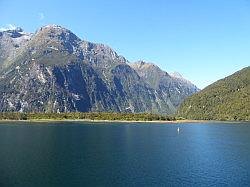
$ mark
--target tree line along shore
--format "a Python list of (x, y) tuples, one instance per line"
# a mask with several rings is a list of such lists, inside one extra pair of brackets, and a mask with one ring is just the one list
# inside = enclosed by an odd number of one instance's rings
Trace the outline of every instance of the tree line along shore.
[(3, 112), (1, 113), (0, 114), (0, 120), (100, 120), (121, 121), (175, 121), (177, 120), (175, 116), (169, 115), (154, 114), (148, 113), (101, 113), (103, 112), (97, 113), (93, 113), (89, 112), (87, 113), (83, 112), (61, 113), (31, 113), (9, 112)]

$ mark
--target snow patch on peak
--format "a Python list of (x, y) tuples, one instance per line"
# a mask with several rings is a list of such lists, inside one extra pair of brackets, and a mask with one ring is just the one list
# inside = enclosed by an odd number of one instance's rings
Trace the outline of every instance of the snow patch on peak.
[[(0, 32), (12, 31), (17, 29), (19, 27), (16, 27), (16, 26), (11, 24), (7, 24), (5, 27), (1, 27), (0, 30)], [(19, 29), (20, 29), (21, 28), (19, 28)]]

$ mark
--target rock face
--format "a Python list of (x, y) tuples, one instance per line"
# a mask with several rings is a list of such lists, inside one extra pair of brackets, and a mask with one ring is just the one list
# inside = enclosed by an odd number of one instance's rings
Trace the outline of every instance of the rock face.
[(57, 25), (48, 25), (37, 30), (34, 34), (25, 32), (21, 29), (12, 30), (0, 32), (0, 111), (41, 112), (70, 112), (79, 111), (83, 112), (92, 111), (127, 112), (141, 112), (164, 113), (169, 114), (175, 112), (177, 108), (184, 98), (198, 91), (196, 87), (182, 78), (171, 76), (156, 66), (149, 64), (154, 68), (137, 68), (138, 63), (134, 64), (130, 64), (124, 57), (120, 56), (109, 47), (102, 44), (97, 44), (86, 41), (80, 39), (70, 31)]
[(184, 100), (186, 97), (191, 95), (199, 91), (199, 89), (189, 81), (183, 78), (180, 74), (176, 72), (171, 75), (164, 71), (154, 64), (150, 63), (147, 63), (143, 61), (139, 61), (130, 65), (148, 85), (152, 88), (157, 91), (158, 95), (159, 93), (163, 99), (168, 102), (172, 112), (176, 112), (175, 111)]
[(5, 62), (8, 58), (8, 61), (10, 61), (14, 58), (15, 58), (17, 51), (31, 38), (32, 34), (30, 33), (22, 32), (24, 31), (20, 28), (18, 28), (14, 30), (9, 30), (2, 32), (0, 32), (0, 71), (1, 71), (4, 60)]
[(187, 98), (183, 103), (178, 111), (178, 114), (183, 117), (191, 119), (197, 119), (220, 120), (250, 120), (250, 66), (237, 72), (232, 75), (227, 77), (212, 84), (200, 92), (193, 95)]

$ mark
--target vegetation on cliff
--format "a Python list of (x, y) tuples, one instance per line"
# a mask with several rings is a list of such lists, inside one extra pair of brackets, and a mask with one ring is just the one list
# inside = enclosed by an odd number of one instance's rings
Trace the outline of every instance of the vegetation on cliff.
[(178, 111), (178, 116), (181, 116), (185, 118), (192, 119), (220, 120), (250, 120), (250, 66), (235, 73), (234, 74), (216, 82), (206, 88), (200, 92), (191, 96), (185, 100), (181, 106)]

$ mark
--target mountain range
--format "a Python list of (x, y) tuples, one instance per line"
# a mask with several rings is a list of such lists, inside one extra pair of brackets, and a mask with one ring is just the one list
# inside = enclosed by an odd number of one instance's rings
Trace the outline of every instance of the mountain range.
[(35, 33), (28, 33), (20, 28), (0, 32), (0, 111), (3, 112), (109, 112), (129, 112), (138, 113), (145, 112), (150, 113), (173, 114), (184, 100), (187, 97), (199, 91), (197, 87), (189, 81), (185, 79), (178, 73), (170, 74), (162, 70), (154, 64), (141, 61), (132, 63), (122, 56), (118, 55), (115, 51), (106, 45), (94, 43), (82, 40), (69, 30), (57, 25), (48, 25), (38, 29)]

